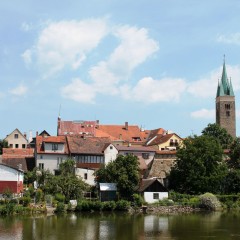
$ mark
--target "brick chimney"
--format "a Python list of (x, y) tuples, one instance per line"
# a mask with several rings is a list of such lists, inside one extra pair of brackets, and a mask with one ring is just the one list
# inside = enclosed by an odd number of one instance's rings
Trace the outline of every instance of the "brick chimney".
[(128, 130), (128, 122), (125, 122), (125, 130)]

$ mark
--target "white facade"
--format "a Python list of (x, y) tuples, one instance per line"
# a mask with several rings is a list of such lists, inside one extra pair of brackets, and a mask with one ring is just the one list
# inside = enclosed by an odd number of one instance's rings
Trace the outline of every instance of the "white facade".
[(59, 169), (59, 164), (68, 158), (68, 155), (60, 154), (50, 154), (42, 153), (38, 154), (37, 153), (36, 162), (36, 167), (38, 167), (40, 169), (48, 170), (52, 173), (56, 172), (54, 171), (58, 169)]
[(44, 142), (44, 151), (47, 153), (53, 153), (51, 152), (58, 153), (64, 153), (64, 143), (48, 143)]
[(0, 181), (16, 181), (23, 182), (23, 178), (24, 174), (23, 172), (13, 168), (0, 164)]
[(95, 177), (94, 174), (95, 170), (83, 168), (75, 168), (75, 175), (82, 178), (82, 180), (86, 182), (88, 184), (92, 186), (95, 185), (95, 180), (94, 182)]
[(163, 198), (168, 198), (168, 192), (144, 192), (144, 199), (147, 203), (151, 203), (158, 202), (160, 200), (165, 199)]
[(23, 148), (27, 148), (28, 141), (27, 140), (25, 136), (17, 129), (15, 129), (12, 133), (7, 136), (4, 140), (8, 142), (8, 146), (11, 148), (17, 148), (21, 149)]
[(115, 160), (117, 158), (118, 152), (118, 151), (114, 145), (110, 144), (104, 151), (104, 160), (106, 165), (110, 162)]

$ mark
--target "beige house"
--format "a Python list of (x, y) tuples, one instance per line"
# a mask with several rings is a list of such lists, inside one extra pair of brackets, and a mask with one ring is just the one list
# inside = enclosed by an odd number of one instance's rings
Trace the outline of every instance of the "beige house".
[(4, 140), (8, 142), (9, 149), (10, 148), (17, 148), (22, 149), (27, 148), (28, 141), (25, 134), (23, 134), (16, 128), (13, 132), (8, 135), (7, 136)]

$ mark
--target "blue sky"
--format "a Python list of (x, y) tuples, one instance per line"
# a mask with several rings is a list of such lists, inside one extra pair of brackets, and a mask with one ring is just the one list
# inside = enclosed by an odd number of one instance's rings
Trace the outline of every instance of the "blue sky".
[(25, 0), (17, 1), (9, 0), (0, 2), (0, 106), (0, 139), (4, 137), (16, 128), (23, 132), (47, 130), (52, 135), (56, 135), (57, 119), (61, 105), (60, 113), (63, 120), (99, 120), (103, 124), (122, 124), (126, 121), (149, 129), (161, 128), (174, 131), (184, 138), (192, 133), (200, 134), (202, 129), (209, 123), (215, 122), (215, 100), (217, 83), (221, 75), (224, 54), (225, 54), (228, 77), (231, 77), (236, 99), (237, 123), (237, 135), (239, 135), (240, 103), (239, 105), (240, 85), (240, 0), (201, 0), (165, 0), (135, 1), (95, 0), (41, 1)]

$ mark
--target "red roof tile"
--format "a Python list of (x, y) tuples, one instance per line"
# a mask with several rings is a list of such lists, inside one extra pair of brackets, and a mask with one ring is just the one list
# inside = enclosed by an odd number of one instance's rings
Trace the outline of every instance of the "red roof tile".
[(4, 148), (3, 147), (3, 152), (2, 157), (3, 159), (12, 158), (18, 158), (29, 157), (33, 157), (34, 155), (34, 149), (30, 148), (22, 149)]

